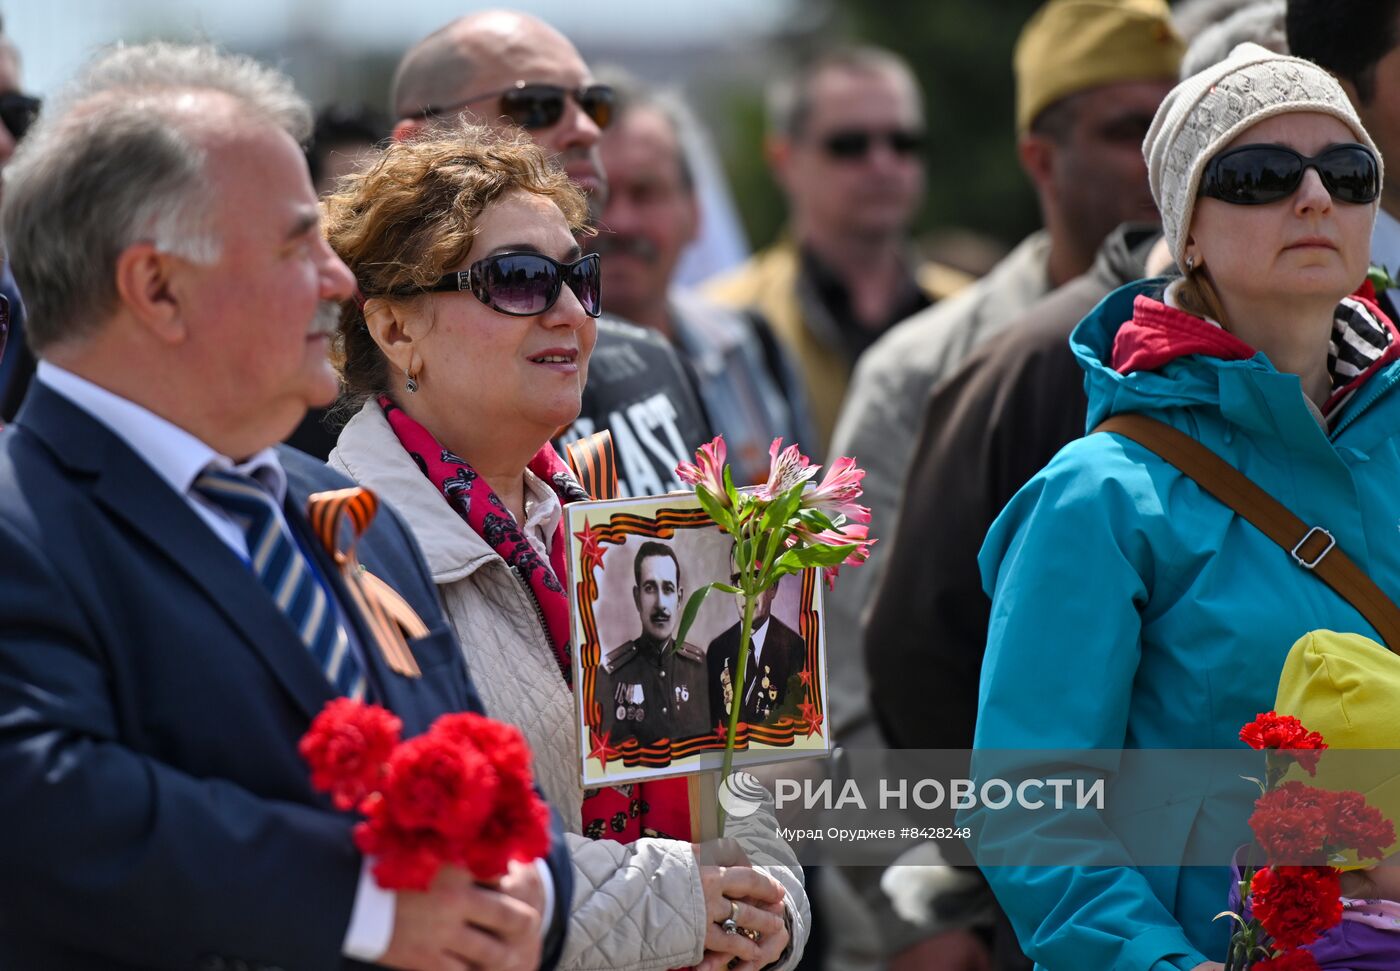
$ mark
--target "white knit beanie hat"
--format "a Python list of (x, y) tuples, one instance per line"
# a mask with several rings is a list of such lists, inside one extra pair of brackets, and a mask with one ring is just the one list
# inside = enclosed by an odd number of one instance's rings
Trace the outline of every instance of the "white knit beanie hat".
[(1159, 108), (1142, 147), (1148, 168), (1151, 191), (1161, 215), (1164, 232), (1174, 258), (1184, 269), (1184, 248), (1204, 167), (1220, 151), (1245, 129), (1267, 118), (1289, 112), (1316, 112), (1332, 115), (1351, 128), (1357, 141), (1372, 149), (1380, 165), (1380, 155), (1338, 82), (1327, 71), (1307, 60), (1274, 53), (1255, 43), (1240, 43), (1226, 59), (1182, 81), (1169, 93)]

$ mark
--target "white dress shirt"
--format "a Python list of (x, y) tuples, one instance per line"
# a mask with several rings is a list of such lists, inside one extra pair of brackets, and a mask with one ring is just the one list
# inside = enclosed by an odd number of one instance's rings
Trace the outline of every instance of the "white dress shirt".
[(521, 531), (537, 553), (548, 563), (554, 534), (562, 517), (562, 505), (555, 491), (527, 467), (523, 474), (524, 492), (524, 508), (525, 521), (521, 526)]

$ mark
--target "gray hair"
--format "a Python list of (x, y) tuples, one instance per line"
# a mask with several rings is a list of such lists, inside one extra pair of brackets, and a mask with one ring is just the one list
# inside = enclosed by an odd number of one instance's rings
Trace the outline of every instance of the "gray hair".
[(791, 74), (772, 83), (766, 93), (767, 126), (770, 134), (793, 139), (802, 133), (811, 110), (810, 88), (816, 77), (828, 70), (837, 69), (868, 73), (884, 72), (906, 78), (916, 98), (921, 100), (918, 83), (907, 61), (892, 51), (871, 45), (857, 45), (832, 49), (803, 64)]
[(49, 105), (5, 169), (0, 225), (17, 282), (26, 299), (28, 340), (34, 350), (89, 334), (118, 303), (113, 270), (122, 250), (139, 241), (152, 241), (158, 250), (206, 264), (217, 259), (222, 245), (209, 228), (211, 207), (205, 174), (206, 151), (202, 138), (211, 125), (180, 104), (180, 95), (205, 93), (225, 96), (247, 120), (279, 128), (301, 143), (311, 134), (312, 117), (309, 105), (297, 94), (289, 78), (246, 57), (221, 52), (212, 47), (155, 43), (111, 48), (101, 53)]
[(1287, 5), (1286, 0), (1258, 0), (1235, 11), (1222, 20), (1203, 28), (1190, 43), (1183, 57), (1179, 75), (1183, 80), (1225, 59), (1236, 46), (1245, 42), (1252, 42), (1280, 54), (1289, 54), (1285, 24)]

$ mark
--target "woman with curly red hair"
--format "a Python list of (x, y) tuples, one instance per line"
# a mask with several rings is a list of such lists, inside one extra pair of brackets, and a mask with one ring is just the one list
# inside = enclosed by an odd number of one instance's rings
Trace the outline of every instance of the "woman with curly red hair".
[[(583, 255), (575, 239), (587, 216), (583, 195), (528, 139), (497, 136), (479, 128), (459, 128), (389, 145), (324, 201), (325, 230), (331, 245), (356, 275), (361, 298), (344, 306), (337, 342), (349, 420), (329, 464), (373, 490), (402, 513), (422, 547), (489, 713), (519, 726), (534, 752), (537, 781), (568, 827), (576, 888), (561, 967), (667, 968), (699, 963), (705, 968), (785, 966), (800, 956), (807, 916), (798, 867), (701, 867), (689, 841), (658, 837), (688, 826), (683, 810), (668, 817), (635, 791), (581, 789), (572, 691), (561, 504), (585, 496), (549, 442), (578, 416), (600, 309), (600, 257)], [(585, 819), (603, 819), (602, 833), (628, 842), (585, 837)], [(726, 933), (721, 925), (730, 918), (750, 934)]]

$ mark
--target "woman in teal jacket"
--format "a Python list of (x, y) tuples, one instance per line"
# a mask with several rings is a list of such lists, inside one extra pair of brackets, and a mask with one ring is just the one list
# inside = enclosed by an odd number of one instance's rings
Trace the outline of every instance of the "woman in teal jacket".
[[(1307, 522), (1326, 525), (1340, 546), (1394, 598), (1400, 587), (1400, 334), (1371, 302), (1346, 296), (1363, 283), (1382, 172), (1375, 148), (1337, 83), (1314, 65), (1242, 44), (1225, 62), (1180, 84), (1162, 105), (1144, 145), (1154, 196), (1183, 279), (1137, 283), (1111, 293), (1077, 329), (1071, 341), (1086, 371), (1090, 430), (1110, 415), (1138, 411), (1187, 433), (1242, 471)], [(1112, 433), (1098, 433), (1070, 444), (1012, 500), (988, 534), (979, 562), (993, 603), (975, 744), (980, 749), (1088, 749), (1060, 769), (1105, 780), (1107, 813), (1073, 835), (1111, 850), (1124, 839), (1118, 823), (1134, 822), (1184, 859), (1203, 844), (1229, 846), (1247, 841), (1248, 785), (1204, 773), (1155, 807), (1117, 768), (1112, 749), (1237, 749), (1240, 726), (1271, 706), (1282, 662), (1295, 639), (1317, 627), (1377, 635), (1356, 610), (1261, 533), (1149, 450)], [(1004, 816), (985, 810), (967, 814), (987, 877), (1036, 965), (1054, 971), (1220, 968), (1229, 928), (1211, 918), (1225, 906), (1228, 854), (1217, 867), (1017, 867), (1017, 848), (1067, 845), (1067, 815), (1046, 811)]]

